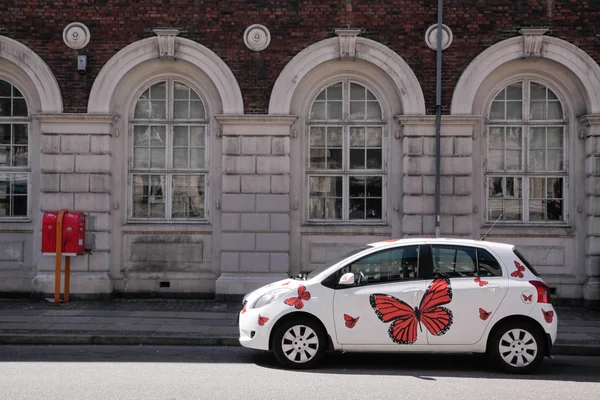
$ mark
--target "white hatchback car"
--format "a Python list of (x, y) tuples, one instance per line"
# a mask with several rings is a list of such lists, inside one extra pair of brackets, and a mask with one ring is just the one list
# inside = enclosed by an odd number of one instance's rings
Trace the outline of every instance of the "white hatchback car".
[(557, 334), (557, 316), (550, 301), (550, 290), (537, 273), (513, 245), (483, 241), (452, 239), (403, 239), (378, 242), (356, 249), (339, 261), (302, 276), (269, 284), (246, 295), (239, 318), (240, 342), (245, 347), (262, 350), (271, 350), (284, 366), (295, 368), (310, 368), (316, 366), (328, 351), (360, 352), (452, 352), (487, 353), (498, 366), (509, 372), (525, 373), (536, 370), (550, 351)]

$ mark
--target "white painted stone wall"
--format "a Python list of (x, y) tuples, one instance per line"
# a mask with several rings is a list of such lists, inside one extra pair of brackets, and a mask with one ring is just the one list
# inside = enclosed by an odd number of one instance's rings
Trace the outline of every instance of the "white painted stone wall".
[(245, 116), (217, 116), (222, 128), (222, 193), (220, 204), (221, 230), (220, 234), (221, 252), (220, 257), (221, 275), (216, 283), (217, 299), (245, 293), (259, 286), (287, 276), (290, 268), (289, 252), (290, 248), (290, 126), (297, 117)]

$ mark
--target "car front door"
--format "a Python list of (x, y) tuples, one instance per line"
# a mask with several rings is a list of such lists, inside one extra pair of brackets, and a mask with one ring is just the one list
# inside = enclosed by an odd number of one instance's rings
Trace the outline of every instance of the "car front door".
[[(421, 311), (422, 315), (421, 320), (430, 316), (434, 319), (442, 317), (438, 322), (428, 324), (434, 329), (428, 329), (428, 343), (432, 345), (469, 345), (477, 343), (481, 338), (487, 326), (494, 318), (494, 314), (500, 305), (508, 289), (508, 282), (496, 257), (489, 251), (481, 247), (457, 245), (431, 244), (431, 263), (428, 269), (428, 277), (433, 278), (427, 281), (428, 287), (435, 287), (439, 292), (434, 296), (430, 296), (431, 300), (430, 304), (423, 304)], [(449, 310), (451, 322), (447, 323), (446, 311), (434, 310), (430, 311), (426, 309), (429, 305)], [(445, 294), (444, 304), (439, 304), (438, 299), (442, 299)]]
[(424, 290), (424, 270), (421, 264), (424, 259), (421, 253), (422, 246), (416, 245), (408, 245), (379, 250), (364, 256), (342, 267), (332, 278), (336, 284), (344, 274), (353, 273), (355, 281), (353, 285), (336, 285), (334, 299), (334, 317), (337, 342), (343, 345), (393, 345), (414, 340), (414, 344), (427, 344), (426, 334), (421, 334), (417, 337), (416, 326), (409, 320), (414, 314), (414, 309)]

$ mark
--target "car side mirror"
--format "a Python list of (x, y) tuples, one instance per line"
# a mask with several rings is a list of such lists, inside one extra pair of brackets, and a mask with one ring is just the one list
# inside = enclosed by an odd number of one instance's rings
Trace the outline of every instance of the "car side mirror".
[(345, 273), (340, 279), (338, 283), (340, 285), (349, 286), (354, 285), (355, 281), (354, 274), (350, 272), (349, 273)]

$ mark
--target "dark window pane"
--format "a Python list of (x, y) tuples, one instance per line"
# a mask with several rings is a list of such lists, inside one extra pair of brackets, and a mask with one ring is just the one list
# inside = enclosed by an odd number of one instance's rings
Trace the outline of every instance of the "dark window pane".
[(0, 117), (7, 117), (11, 116), (11, 99), (9, 98), (0, 98)]
[(366, 204), (366, 218), (369, 219), (382, 219), (382, 199), (367, 199)]
[(363, 199), (355, 199), (351, 198), (349, 201), (349, 215), (350, 219), (364, 219), (365, 217), (365, 200)]
[(366, 178), (366, 193), (368, 197), (382, 197), (382, 178), (380, 177), (368, 177), (370, 178)]
[(0, 80), (0, 97), (10, 97), (11, 95), (11, 84), (3, 80)]
[(561, 200), (548, 200), (546, 205), (547, 211), (547, 216), (548, 220), (556, 221), (560, 221), (563, 220), (563, 201)]
[(24, 99), (13, 99), (13, 116), (27, 116), (27, 107), (26, 103)]
[(364, 169), (365, 167), (365, 150), (363, 149), (351, 149), (350, 152), (350, 168), (353, 169)]
[(12, 215), (15, 216), (27, 216), (27, 196), (14, 196), (12, 197), (13, 203), (13, 210)]
[(367, 152), (367, 169), (381, 169), (382, 165), (382, 151), (379, 149), (368, 149)]
[(497, 260), (487, 251), (483, 249), (477, 249), (478, 263), (478, 276), (502, 276), (502, 270)]
[(11, 143), (11, 125), (9, 124), (0, 124), (0, 146), (1, 144), (10, 145)]
[(27, 125), (23, 124), (14, 124), (13, 127), (13, 144), (15, 144), (20, 145), (18, 144), (26, 145), (28, 144)]
[(476, 266), (476, 249), (470, 247), (456, 246), (432, 245), (433, 271), (435, 278), (446, 277), (468, 277), (477, 275)]
[(365, 178), (359, 177), (350, 177), (349, 180), (349, 184), (350, 186), (349, 191), (350, 197), (364, 197), (365, 195)]
[(342, 149), (329, 149), (329, 152), (327, 161), (327, 169), (341, 169), (342, 167)]

